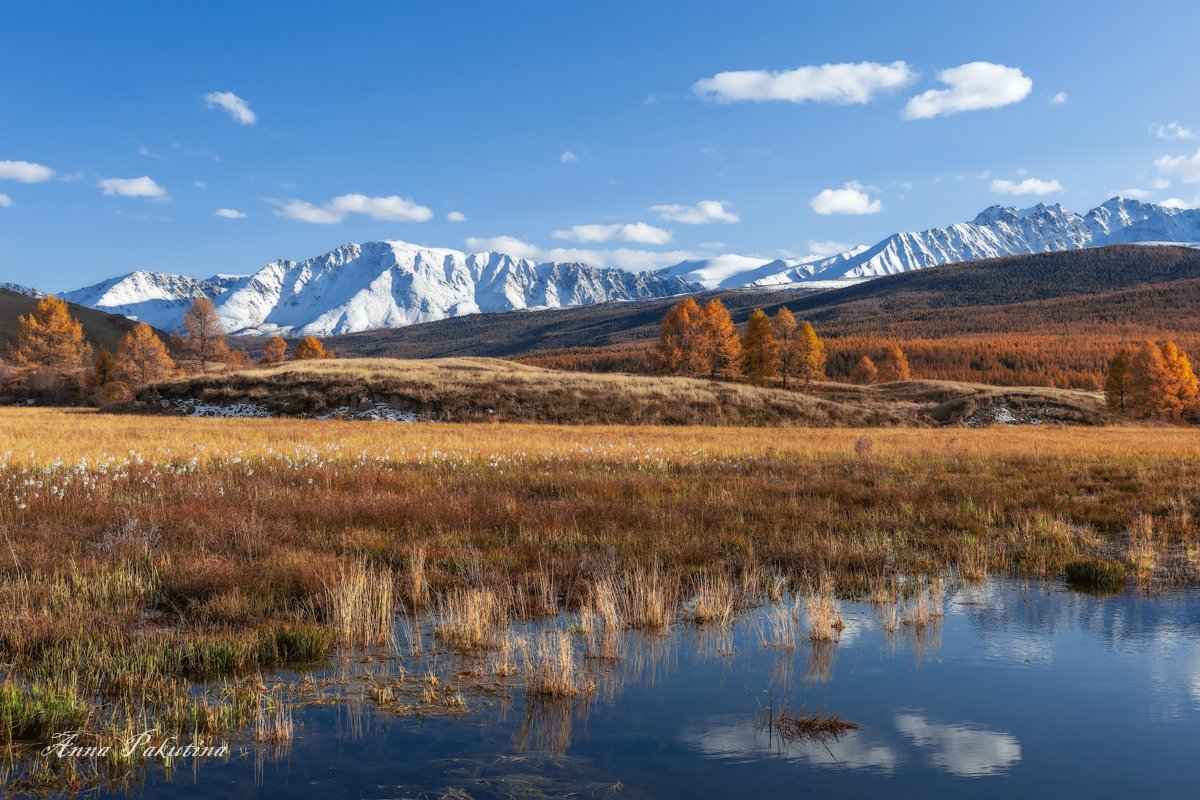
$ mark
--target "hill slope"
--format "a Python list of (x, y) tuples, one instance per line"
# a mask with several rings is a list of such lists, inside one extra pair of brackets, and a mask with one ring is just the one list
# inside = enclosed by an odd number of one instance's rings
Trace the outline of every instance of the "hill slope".
[(273, 368), (180, 379), (141, 389), (132, 402), (111, 408), (115, 411), (233, 416), (296, 415), (378, 419), (404, 414), (408, 419), (573, 424), (661, 424), (847, 426), (873, 426), (1058, 422), (1093, 425), (1109, 419), (1098, 396), (1089, 393), (1039, 389), (1003, 390), (988, 386), (922, 381), (867, 387), (815, 383), (806, 393), (689, 378), (590, 374), (553, 371), (491, 359), (460, 358), (414, 361), (384, 359), (294, 362)]
[[(124, 334), (137, 323), (121, 315), (107, 313), (72, 304), (71, 313), (81, 322), (85, 336), (90, 343), (103, 346), (113, 351)], [(18, 317), (31, 313), (39, 299), (0, 288), (0, 358), (6, 357), (11, 346), (15, 344), (18, 327)]]

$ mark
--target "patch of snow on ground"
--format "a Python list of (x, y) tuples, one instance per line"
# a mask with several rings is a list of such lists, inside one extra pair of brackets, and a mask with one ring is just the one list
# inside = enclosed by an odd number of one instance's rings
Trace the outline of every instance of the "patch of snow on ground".
[(317, 419), (338, 419), (401, 422), (416, 422), (421, 418), (415, 413), (398, 410), (384, 403), (379, 403), (369, 408), (352, 408), (344, 406), (333, 410), (312, 416)]
[[(190, 399), (171, 401), (162, 400), (163, 409), (168, 409), (172, 407), (179, 413), (186, 416), (222, 418), (272, 418), (278, 416), (265, 407), (257, 404), (247, 403), (237, 403), (225, 405), (205, 403)], [(384, 403), (378, 403), (371, 407), (363, 408), (355, 408), (344, 406), (321, 413), (300, 415), (306, 418), (327, 420), (333, 419), (361, 421), (414, 422), (421, 420), (418, 414), (396, 409)]]
[(232, 418), (267, 418), (275, 416), (263, 406), (249, 403), (239, 403), (227, 405), (210, 404), (192, 400), (179, 400), (174, 404), (177, 411), (186, 416)]
[(1008, 402), (1002, 402), (976, 410), (963, 421), (970, 427), (980, 427), (992, 424), (1014, 425), (1023, 424), (1036, 425), (1041, 424), (1042, 419), (1035, 414), (1024, 411), (1020, 413), (1014, 412)]

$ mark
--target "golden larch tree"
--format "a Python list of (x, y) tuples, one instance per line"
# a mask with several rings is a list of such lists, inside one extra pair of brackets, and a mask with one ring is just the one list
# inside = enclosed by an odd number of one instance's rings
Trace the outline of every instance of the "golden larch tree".
[(1172, 412), (1172, 416), (1179, 416), (1184, 412), (1195, 408), (1200, 397), (1200, 385), (1187, 357), (1173, 341), (1165, 341), (1160, 346), (1167, 373), (1167, 391), (1172, 409), (1179, 409)]
[(1109, 408), (1123, 413), (1129, 408), (1131, 393), (1131, 363), (1132, 357), (1127, 349), (1122, 348), (1114, 356), (1109, 364), (1104, 383), (1104, 390), (1106, 403)]
[(799, 375), (796, 345), (799, 328), (794, 316), (785, 306), (781, 306), (772, 320), (772, 334), (778, 346), (779, 362), (779, 373), (782, 377), (783, 387), (787, 388), (789, 378)]
[(19, 317), (16, 344), (12, 354), (16, 364), (22, 368), (47, 370), (59, 374), (70, 374), (82, 369), (88, 352), (81, 323), (72, 317), (67, 303), (53, 296), (48, 296), (41, 299), (30, 314)]
[(701, 309), (694, 299), (689, 297), (672, 307), (664, 317), (657, 350), (657, 358), (664, 371), (676, 374), (695, 374), (701, 370), (696, 346), (698, 342), (702, 315)]
[(905, 352), (897, 345), (893, 345), (887, 350), (883, 362), (878, 371), (878, 380), (885, 383), (912, 380), (911, 371)]
[(149, 325), (138, 323), (118, 343), (115, 359), (116, 373), (119, 381), (131, 391), (146, 385), (167, 379), (175, 374), (176, 366), (165, 345)]
[(780, 363), (779, 346), (774, 337), (770, 318), (761, 309), (756, 309), (751, 315), (748, 321), (746, 331), (742, 339), (742, 373), (747, 382), (757, 385), (766, 385), (772, 383), (778, 375)]
[(280, 336), (275, 336), (265, 344), (260, 362), (264, 365), (272, 365), (284, 362), (287, 357), (287, 342)]
[(184, 346), (188, 361), (196, 371), (206, 372), (210, 364), (226, 362), (229, 352), (225, 330), (211, 300), (205, 297), (200, 297), (195, 300), (184, 314)]
[(849, 377), (851, 382), (856, 384), (865, 385), (874, 384), (877, 380), (879, 375), (879, 371), (870, 357), (864, 354), (851, 370)]
[(727, 308), (720, 300), (715, 299), (703, 306), (697, 347), (703, 373), (711, 379), (738, 377), (741, 358), (741, 340)]
[(798, 367), (798, 374), (804, 381), (806, 388), (813, 379), (821, 379), (825, 377), (826, 363), (827, 358), (825, 347), (810, 323), (806, 321), (800, 326), (795, 345), (795, 355)]
[(296, 345), (293, 356), (294, 360), (310, 360), (323, 359), (328, 357), (326, 350), (321, 341), (312, 335), (303, 339)]

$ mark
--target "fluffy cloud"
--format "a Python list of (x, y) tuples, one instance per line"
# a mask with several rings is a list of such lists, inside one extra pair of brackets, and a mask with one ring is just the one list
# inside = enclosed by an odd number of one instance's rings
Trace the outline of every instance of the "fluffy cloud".
[(1069, 97), (1068, 93), (1064, 91), (1060, 91), (1050, 97), (1049, 102), (1054, 105), (1066, 105), (1069, 101)]
[(673, 265), (685, 260), (698, 257), (696, 253), (688, 251), (653, 251), (629, 248), (596, 249), (584, 248), (544, 248), (511, 236), (498, 236), (488, 238), (470, 237), (465, 240), (468, 248), (474, 251), (500, 252), (515, 257), (539, 261), (578, 262), (598, 266), (613, 266), (637, 272)]
[(147, 175), (135, 178), (111, 178), (101, 180), (98, 185), (106, 196), (120, 196), (138, 198), (147, 198), (157, 200), (167, 200), (167, 191)]
[(37, 183), (49, 180), (55, 175), (54, 171), (48, 167), (33, 162), (4, 160), (0, 162), (0, 180), (11, 180), (23, 183)]
[(727, 210), (723, 201), (711, 200), (703, 200), (693, 206), (689, 206), (677, 204), (662, 204), (651, 206), (650, 210), (659, 214), (660, 219), (687, 224), (706, 224), (715, 222), (736, 223), (740, 222), (740, 218), (735, 214)]
[(451, 211), (446, 214), (446, 219), (451, 222), (464, 222), (468, 220), (465, 214), (459, 211)]
[(826, 241), (817, 241), (809, 240), (807, 244), (809, 253), (818, 257), (823, 257), (832, 256), (852, 249), (854, 245), (847, 243), (832, 240)]
[(567, 150), (560, 155), (560, 161), (564, 163), (574, 163), (579, 161), (579, 158), (577, 154), (571, 150)]
[(301, 200), (293, 199), (279, 205), (275, 215), (289, 219), (314, 224), (338, 224), (351, 214), (360, 214), (376, 220), (407, 222), (424, 222), (433, 218), (432, 210), (408, 199), (397, 196), (372, 197), (356, 193), (339, 196), (320, 206)]
[(855, 181), (849, 181), (841, 189), (825, 189), (810, 199), (810, 205), (814, 212), (821, 215), (843, 214), (848, 215), (862, 215), (878, 213), (884, 210), (881, 201), (871, 198), (862, 185)]
[(256, 114), (249, 106), (248, 102), (234, 93), (230, 92), (213, 92), (203, 95), (207, 108), (220, 108), (231, 116), (238, 124), (251, 126), (256, 124), (257, 120)]
[(1169, 198), (1161, 202), (1160, 205), (1169, 208), (1183, 210), (1191, 209), (1200, 206), (1200, 196), (1198, 196), (1190, 202), (1175, 197)]
[(993, 180), (990, 185), (991, 191), (1000, 194), (1019, 196), (1026, 195), (1045, 195), (1063, 192), (1063, 187), (1059, 181), (1054, 179), (1046, 180), (1030, 177), (1020, 181), (1015, 181), (1004, 179)]
[(1196, 133), (1177, 122), (1171, 122), (1164, 125), (1157, 125), (1155, 132), (1157, 138), (1171, 140), (1192, 140), (1197, 138)]
[(626, 242), (653, 245), (662, 245), (670, 242), (672, 237), (670, 231), (642, 222), (623, 224), (589, 224), (572, 226), (571, 229), (554, 231), (552, 235), (556, 238), (584, 243), (594, 243), (605, 242), (615, 239)]
[(1186, 183), (1193, 183), (1200, 182), (1200, 149), (1191, 157), (1183, 156), (1164, 156), (1156, 159), (1155, 164), (1160, 171)]
[(541, 249), (534, 245), (511, 236), (500, 236), (483, 238), (479, 237), (469, 237), (465, 240), (468, 248), (473, 251), (480, 251), (504, 253), (516, 258), (535, 259), (539, 258)]
[(248, 217), (245, 213), (235, 209), (227, 208), (220, 208), (215, 213), (216, 216), (227, 219), (244, 219)]
[(1108, 195), (1139, 200), (1144, 200), (1151, 196), (1151, 192), (1145, 189), (1135, 187), (1111, 190)]
[(841, 104), (861, 104), (869, 102), (877, 93), (902, 88), (915, 79), (915, 74), (904, 61), (897, 61), (887, 65), (871, 62), (828, 64), (801, 67), (790, 71), (772, 72), (757, 70), (723, 72), (696, 82), (692, 88), (693, 93), (704, 99), (720, 103), (744, 101), (822, 102)]
[(12, 203), (11, 199), (7, 194), (0, 193), (0, 207), (11, 207)]
[(974, 110), (997, 108), (1019, 102), (1031, 93), (1033, 82), (1018, 68), (986, 62), (973, 62), (938, 72), (938, 80), (947, 85), (948, 89), (931, 89), (911, 98), (905, 107), (904, 118), (912, 120), (930, 118)]

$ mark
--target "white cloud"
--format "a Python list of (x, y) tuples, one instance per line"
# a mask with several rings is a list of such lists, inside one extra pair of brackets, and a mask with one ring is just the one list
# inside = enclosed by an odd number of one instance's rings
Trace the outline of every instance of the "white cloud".
[(809, 252), (814, 256), (823, 257), (832, 256), (852, 249), (854, 245), (847, 243), (832, 240), (824, 241), (817, 241), (809, 240), (807, 244)]
[(1171, 197), (1158, 204), (1168, 208), (1183, 210), (1191, 209), (1195, 206), (1193, 204), (1176, 197)]
[(1069, 97), (1068, 93), (1064, 91), (1060, 91), (1050, 97), (1049, 102), (1054, 105), (1066, 105), (1069, 101)]
[(138, 198), (147, 198), (157, 200), (167, 200), (167, 191), (147, 175), (135, 178), (111, 178), (101, 180), (98, 185), (106, 196), (120, 196)]
[(1183, 156), (1164, 156), (1156, 159), (1155, 164), (1161, 172), (1165, 173), (1185, 183), (1193, 183), (1200, 182), (1200, 149), (1191, 157)]
[(989, 187), (994, 193), (1018, 196), (1027, 195), (1045, 195), (1063, 192), (1063, 187), (1057, 179), (1046, 180), (1030, 177), (1020, 181), (1004, 179), (993, 180)]
[(248, 217), (245, 213), (235, 209), (227, 208), (220, 208), (215, 213), (216, 216), (227, 219), (244, 219)]
[(964, 723), (941, 723), (932, 721), (919, 714), (901, 714), (896, 717), (895, 723), (898, 730), (916, 746), (928, 750), (931, 764), (951, 774), (966, 777), (984, 776), (1002, 773), (1021, 761), (1022, 749), (1016, 737), (1004, 732), (994, 731)]
[(505, 253), (514, 257), (540, 261), (573, 262), (585, 263), (595, 266), (613, 266), (632, 271), (644, 271), (672, 265), (699, 256), (691, 251), (652, 251), (629, 248), (595, 249), (585, 248), (543, 248), (515, 237), (503, 235), (489, 238), (469, 237), (465, 240), (469, 250)]
[(586, 243), (599, 243), (616, 239), (627, 242), (654, 245), (670, 243), (672, 236), (670, 231), (642, 222), (624, 224), (592, 224), (576, 225), (566, 230), (557, 230), (553, 232), (554, 238)]
[(711, 241), (709, 242), (701, 242), (699, 246), (701, 250), (711, 251), (720, 250), (728, 247), (728, 243), (721, 241)]
[(1151, 185), (1153, 189), (1161, 191), (1170, 188), (1171, 182), (1164, 178), (1157, 178), (1152, 181)]
[(825, 189), (810, 199), (810, 206), (817, 214), (824, 215), (844, 214), (851, 215), (861, 215), (878, 213), (884, 210), (880, 200), (871, 198), (860, 183), (851, 180), (839, 189)]
[(220, 108), (229, 114), (240, 125), (256, 125), (257, 117), (255, 113), (249, 106), (248, 102), (234, 93), (230, 92), (212, 92), (204, 95), (204, 99), (208, 108)]
[(579, 158), (577, 154), (571, 150), (567, 150), (560, 155), (560, 161), (563, 163), (574, 163), (579, 161)]
[(193, 186), (198, 189), (202, 189), (203, 190), (208, 188), (206, 182), (199, 180), (193, 180)]
[(936, 77), (950, 88), (928, 90), (911, 98), (906, 105), (903, 116), (910, 120), (932, 118), (966, 111), (997, 108), (1021, 101), (1031, 93), (1033, 82), (1018, 68), (986, 62), (974, 62), (940, 71)]
[(49, 180), (55, 175), (54, 170), (46, 166), (34, 162), (5, 160), (0, 162), (0, 180), (11, 180), (23, 183), (37, 183)]
[(145, 146), (139, 139), (131, 137), (129, 141), (137, 146), (137, 150), (138, 154), (144, 157), (160, 160), (164, 157), (161, 154), (155, 153)]
[(465, 214), (459, 211), (451, 211), (446, 214), (446, 219), (451, 222), (464, 222), (468, 220)]
[(715, 222), (736, 223), (740, 222), (739, 216), (727, 210), (724, 201), (710, 200), (703, 200), (693, 206), (689, 206), (677, 204), (662, 204), (651, 206), (649, 210), (658, 213), (661, 219), (686, 224), (706, 224)]
[(337, 224), (350, 214), (360, 214), (376, 220), (408, 222), (424, 222), (433, 218), (431, 210), (412, 201), (395, 195), (376, 197), (356, 193), (339, 196), (320, 206), (296, 198), (280, 204), (275, 215), (298, 221), (315, 224)]
[(1145, 189), (1134, 187), (1129, 188), (1110, 190), (1109, 195), (1139, 200), (1144, 200), (1151, 196), (1151, 192)]
[(12, 201), (10, 197), (4, 193), (0, 193), (0, 207), (12, 207)]
[(1192, 140), (1197, 138), (1196, 133), (1176, 121), (1162, 125), (1157, 125), (1155, 131), (1157, 138), (1171, 140)]
[(887, 65), (871, 62), (828, 64), (801, 67), (790, 71), (774, 72), (755, 70), (723, 72), (696, 82), (692, 88), (693, 93), (704, 99), (720, 103), (744, 101), (826, 102), (840, 104), (861, 104), (869, 102), (877, 93), (902, 88), (914, 80), (915, 74), (904, 61), (897, 61)]
[(497, 252), (507, 254), (517, 258), (537, 259), (542, 251), (537, 246), (511, 236), (503, 235), (501, 236), (483, 238), (479, 237), (469, 237), (465, 240), (468, 248), (473, 251)]

